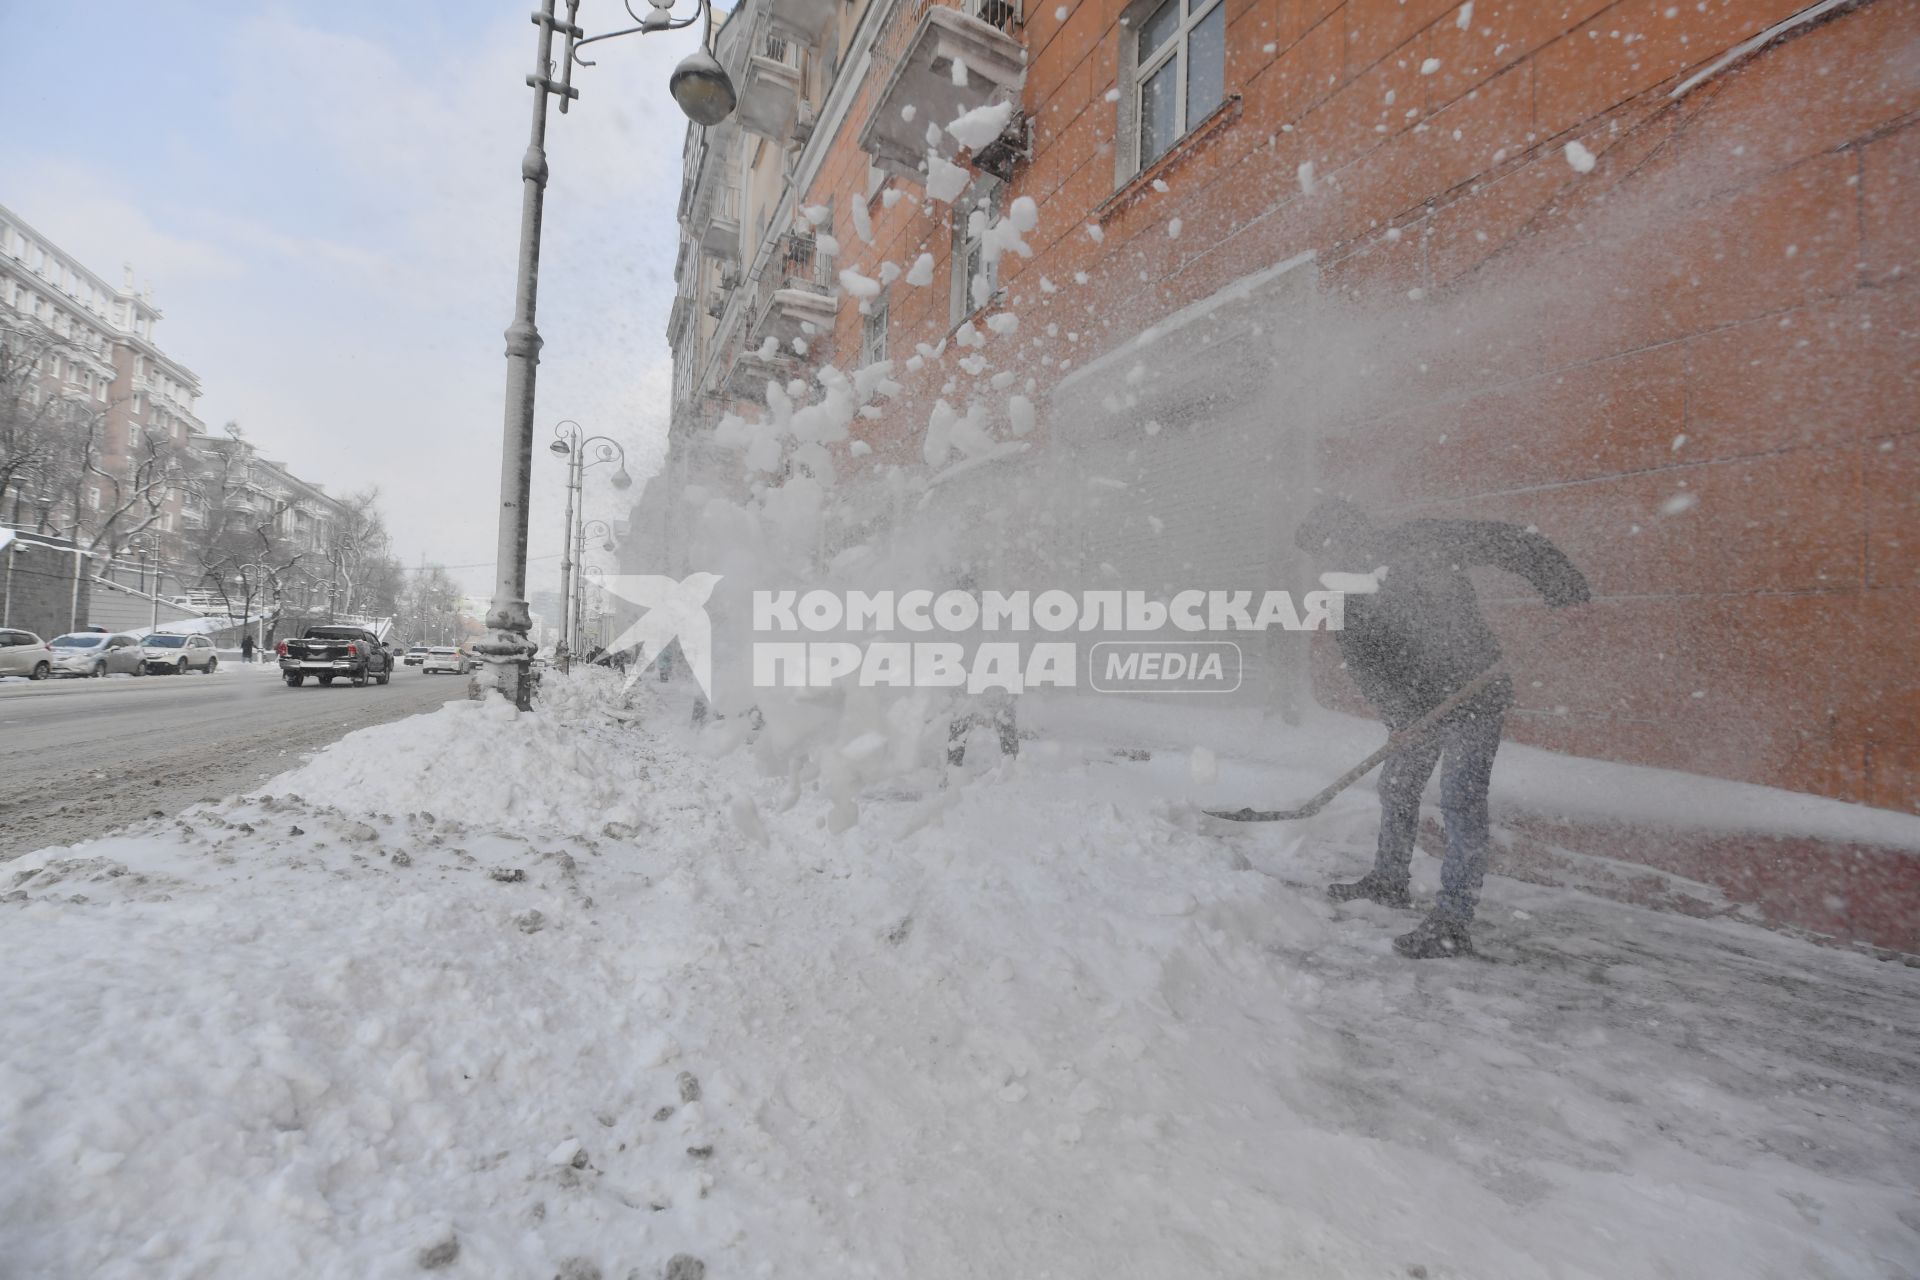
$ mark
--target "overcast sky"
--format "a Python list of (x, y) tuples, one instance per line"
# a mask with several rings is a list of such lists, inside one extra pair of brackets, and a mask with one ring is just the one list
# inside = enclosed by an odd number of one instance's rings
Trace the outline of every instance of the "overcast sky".
[[(475, 593), (490, 594), (496, 522), (504, 360), (532, 91), (523, 85), (536, 49), (530, 0), (87, 0), (83, 3), (1, 0), (0, 201), (116, 286), (128, 262), (164, 312), (157, 339), (202, 379), (201, 415), (210, 431), (233, 419), (266, 453), (341, 494), (377, 484), (401, 556), (446, 562)], [(669, 71), (696, 37), (676, 32), (597, 45), (598, 66), (575, 73), (583, 95), (566, 116), (552, 114), (539, 321), (542, 333), (531, 582), (557, 586), (563, 463), (544, 450), (554, 422), (571, 417), (626, 444), (636, 481), (653, 470), (663, 449), (671, 369), (664, 331), (671, 300), (682, 119), (665, 88)], [(584, 0), (580, 19), (590, 33), (630, 25), (618, 0)], [(639, 486), (617, 503), (601, 469), (589, 473), (588, 515), (616, 518)]]

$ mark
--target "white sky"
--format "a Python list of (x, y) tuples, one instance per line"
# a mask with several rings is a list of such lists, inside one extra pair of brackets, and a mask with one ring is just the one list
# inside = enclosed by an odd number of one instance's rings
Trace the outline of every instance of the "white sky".
[[(234, 419), (263, 450), (338, 493), (378, 484), (400, 555), (475, 566), (455, 574), (477, 594), (489, 592), (496, 521), (506, 326), (509, 322), (535, 33), (528, 0), (331, 0), (326, 5), (199, 0), (192, 4), (101, 0), (55, 5), (0, 0), (0, 42), (13, 50), (0, 96), (0, 200), (115, 285), (128, 261), (164, 311), (161, 344), (202, 378), (201, 415), (211, 431)], [(553, 423), (569, 417), (625, 443), (637, 481), (653, 470), (663, 449), (671, 370), (664, 330), (671, 299), (682, 119), (666, 90), (667, 73), (697, 37), (674, 33), (606, 42), (588, 51), (602, 65), (575, 73), (583, 97), (565, 117), (553, 112), (539, 321), (545, 345), (540, 371), (531, 586), (557, 586), (563, 463), (545, 451)], [(617, 503), (601, 469), (589, 473), (588, 516), (619, 519), (639, 485)], [(631, 24), (616, 0), (585, 0), (580, 19), (591, 33)]]

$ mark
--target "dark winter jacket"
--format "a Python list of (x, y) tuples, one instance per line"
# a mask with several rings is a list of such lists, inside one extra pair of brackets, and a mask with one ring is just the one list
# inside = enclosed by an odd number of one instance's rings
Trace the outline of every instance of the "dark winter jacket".
[[(1585, 577), (1549, 539), (1511, 524), (1475, 521), (1421, 520), (1373, 531), (1365, 553), (1368, 569), (1386, 567), (1377, 594), (1347, 594), (1344, 625), (1337, 638), (1347, 666), (1364, 696), (1395, 729), (1412, 723), (1500, 659), (1500, 650), (1480, 609), (1467, 569), (1490, 565), (1524, 577), (1556, 608), (1589, 600)], [(1511, 681), (1503, 675), (1492, 683), (1475, 705), (1505, 707), (1512, 699)]]

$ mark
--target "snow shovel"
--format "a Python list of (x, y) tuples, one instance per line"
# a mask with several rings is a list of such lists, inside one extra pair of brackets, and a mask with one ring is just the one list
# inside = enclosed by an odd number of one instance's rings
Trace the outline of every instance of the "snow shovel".
[[(1445, 718), (1480, 692), (1508, 667), (1504, 655), (1413, 724), (1393, 733), (1384, 744), (1298, 808), (1285, 810), (1257, 810), (1247, 807), (1236, 811), (1205, 810), (1208, 816), (1236, 822), (1266, 822), (1304, 819), (1317, 814), (1334, 798), (1372, 770), (1397, 750), (1434, 730)], [(1558, 636), (1569, 625), (1564, 623), (1547, 632), (1542, 641)]]

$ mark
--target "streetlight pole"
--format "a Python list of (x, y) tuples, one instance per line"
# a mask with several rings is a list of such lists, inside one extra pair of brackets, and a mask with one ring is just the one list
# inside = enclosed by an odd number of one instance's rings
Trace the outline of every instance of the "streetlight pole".
[(141, 555), (140, 568), (142, 585), (146, 585), (149, 556), (153, 563), (153, 576), (150, 597), (151, 604), (150, 633), (158, 631), (158, 596), (159, 578), (157, 546), (150, 540), (143, 537), (129, 543), (129, 549), (138, 551)]
[[(569, 670), (577, 627), (579, 568), (584, 550), (579, 544), (577, 517), (584, 517), (584, 471), (592, 466), (617, 460), (618, 465), (610, 483), (621, 491), (632, 486), (622, 445), (608, 436), (582, 436), (583, 427), (571, 420), (564, 420), (554, 427), (555, 440), (549, 445), (550, 452), (568, 458), (566, 517), (562, 541), (561, 632), (556, 648), (556, 662), (562, 672)], [(590, 446), (595, 456), (589, 461), (587, 456)]]
[[(710, 0), (697, 0), (697, 13), (682, 20), (671, 17), (674, 0), (647, 0), (651, 10), (638, 26), (588, 38), (575, 21), (581, 0), (566, 0), (566, 21), (556, 18), (556, 0), (543, 0), (531, 20), (539, 28), (535, 68), (525, 81), (535, 91), (529, 144), (521, 160), (522, 204), (514, 318), (506, 331), (507, 376), (505, 389), (495, 589), (486, 620), (489, 634), (472, 647), (484, 662), (470, 689), (477, 698), (493, 687), (524, 710), (530, 705), (531, 618), (526, 585), (531, 458), (534, 443), (536, 370), (541, 343), (535, 320), (544, 193), (549, 173), (544, 143), (549, 95), (559, 97), (562, 114), (580, 93), (570, 85), (574, 64), (595, 65), (575, 55), (580, 46), (621, 35), (680, 29), (701, 18), (705, 21), (701, 47), (675, 67), (668, 89), (691, 120), (704, 126), (715, 124), (730, 114), (738, 98), (728, 77), (711, 53), (712, 27)], [(555, 36), (563, 42), (560, 78), (552, 78)]]
[(574, 613), (577, 627), (584, 616), (584, 557), (586, 553), (586, 542), (591, 526), (599, 526), (602, 550), (611, 552), (614, 548), (611, 535), (611, 527), (604, 520), (582, 521), (577, 530), (575, 548), (575, 561), (583, 567), (583, 572), (575, 576), (576, 590), (580, 594), (575, 602)]

